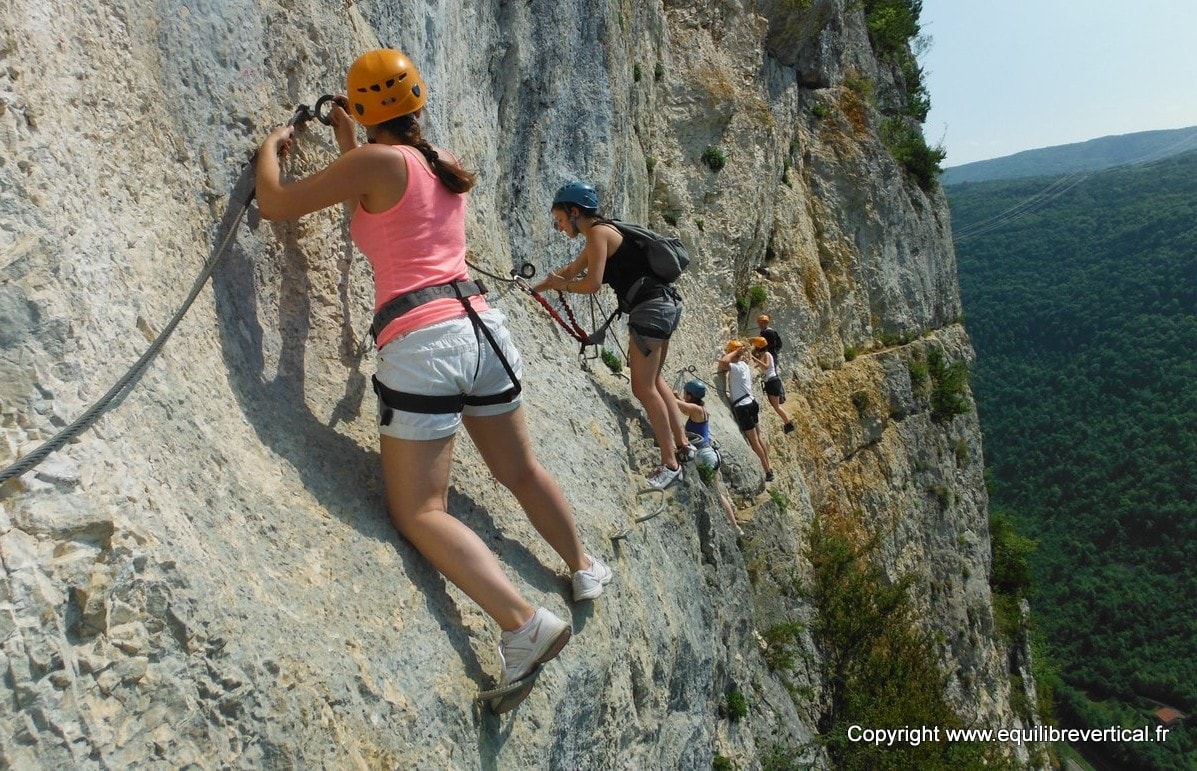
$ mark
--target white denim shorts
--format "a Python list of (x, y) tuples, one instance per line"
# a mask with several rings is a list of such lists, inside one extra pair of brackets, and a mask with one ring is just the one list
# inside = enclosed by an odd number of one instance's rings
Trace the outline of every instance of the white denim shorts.
[[(494, 349), (481, 331), (476, 331), (468, 317), (431, 324), (396, 338), (379, 350), (376, 376), (386, 387), (402, 392), (431, 396), (443, 396), (459, 394), (486, 396), (503, 393), (514, 386)], [(517, 395), (512, 401), (489, 405), (466, 405), (461, 413), (427, 414), (393, 410), (389, 425), (381, 425), (382, 404), (379, 400), (380, 434), (406, 440), (425, 440), (440, 439), (453, 435), (461, 424), (463, 415), (478, 416), (497, 415), (512, 411), (520, 405), (521, 397)], [(500, 309), (492, 308), (479, 315), (491, 333), (517, 378), (522, 379), (522, 360), (505, 326), (506, 318)]]

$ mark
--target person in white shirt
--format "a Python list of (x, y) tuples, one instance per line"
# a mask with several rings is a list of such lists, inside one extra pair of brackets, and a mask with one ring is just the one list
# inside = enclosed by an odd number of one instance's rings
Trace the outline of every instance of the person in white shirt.
[(727, 342), (724, 355), (717, 361), (719, 371), (728, 373), (729, 388), (732, 410), (736, 421), (746, 440), (757, 456), (765, 473), (765, 482), (771, 482), (774, 478), (767, 450), (759, 430), (759, 406), (752, 394), (752, 380), (751, 369), (744, 359), (745, 349), (744, 345), (739, 339)]

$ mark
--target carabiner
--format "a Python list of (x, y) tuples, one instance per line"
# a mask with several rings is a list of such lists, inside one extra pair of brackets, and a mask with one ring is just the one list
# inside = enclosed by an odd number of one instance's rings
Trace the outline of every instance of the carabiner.
[(285, 125), (298, 128), (302, 126), (312, 119), (313, 115), (311, 109), (305, 104), (301, 104), (296, 107), (295, 112)]
[(331, 104), (338, 104), (344, 108), (348, 106), (347, 98), (326, 94), (317, 99), (314, 110), (305, 104), (297, 105), (295, 112), (286, 125), (297, 127), (301, 127), (312, 119), (317, 119), (326, 126), (331, 125), (330, 115), (331, 111)]
[(330, 117), (332, 105), (340, 105), (343, 109), (348, 107), (348, 100), (343, 97), (329, 94), (325, 94), (319, 98), (315, 105), (313, 116), (326, 126), (331, 125)]

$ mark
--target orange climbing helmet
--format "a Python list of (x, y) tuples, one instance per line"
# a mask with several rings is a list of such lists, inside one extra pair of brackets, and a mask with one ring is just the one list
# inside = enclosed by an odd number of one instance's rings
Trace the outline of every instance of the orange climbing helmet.
[(756, 336), (749, 339), (749, 341), (755, 349), (760, 350), (768, 347), (768, 341), (764, 337)]
[(768, 325), (771, 321), (770, 315), (764, 314), (760, 314), (757, 318), (757, 323), (759, 326)]
[(391, 49), (378, 49), (363, 54), (351, 66), (347, 75), (347, 94), (353, 116), (365, 126), (374, 126), (392, 119), (415, 112), (424, 106), (426, 99), (426, 86), (414, 64), (404, 53)]
[(726, 344), (725, 349), (725, 353), (730, 353), (739, 350), (743, 348), (743, 343), (739, 340), (731, 340)]

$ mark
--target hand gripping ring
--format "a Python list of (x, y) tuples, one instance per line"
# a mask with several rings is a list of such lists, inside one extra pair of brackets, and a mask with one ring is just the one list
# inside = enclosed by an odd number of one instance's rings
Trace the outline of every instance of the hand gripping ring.
[(315, 105), (313, 112), (314, 117), (326, 126), (331, 125), (330, 114), (333, 105), (341, 105), (343, 108), (349, 106), (345, 98), (329, 94), (325, 94), (319, 98)]

